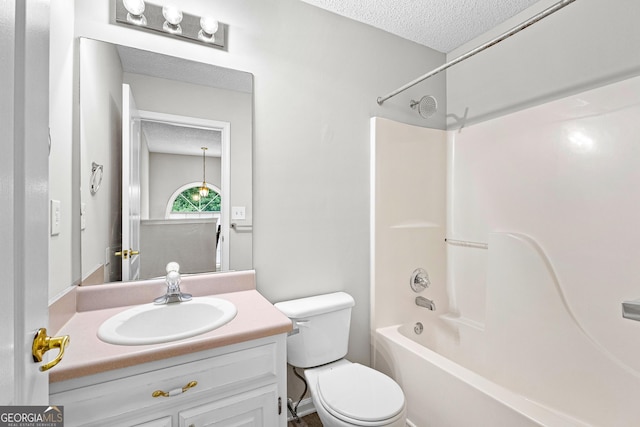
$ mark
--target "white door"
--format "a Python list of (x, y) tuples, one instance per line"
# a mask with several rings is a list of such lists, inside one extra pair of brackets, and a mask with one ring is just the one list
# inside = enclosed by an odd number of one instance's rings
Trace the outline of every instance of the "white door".
[(3, 293), (0, 302), (0, 405), (46, 405), (48, 401), (48, 373), (39, 371), (39, 365), (33, 362), (31, 347), (36, 331), (48, 324), (48, 108), (49, 0), (0, 0), (0, 55), (3, 65), (0, 69), (0, 153), (0, 243), (0, 257), (3, 262), (2, 285)]
[(123, 134), (122, 143), (122, 235), (122, 281), (138, 280), (140, 272), (140, 258), (139, 254), (140, 242), (140, 216), (141, 212), (140, 179), (140, 172), (141, 128), (140, 115), (138, 111), (129, 84), (123, 84), (122, 130)]

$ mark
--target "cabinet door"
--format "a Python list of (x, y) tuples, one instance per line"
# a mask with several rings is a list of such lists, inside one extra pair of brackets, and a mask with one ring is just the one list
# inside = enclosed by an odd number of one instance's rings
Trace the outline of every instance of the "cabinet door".
[(180, 412), (179, 417), (180, 427), (202, 427), (206, 426), (227, 427), (235, 426), (240, 427), (272, 427), (278, 425), (278, 399), (277, 386), (273, 384), (217, 401)]
[(134, 425), (134, 426), (131, 427), (172, 427), (172, 418), (171, 416), (167, 416), (162, 418)]

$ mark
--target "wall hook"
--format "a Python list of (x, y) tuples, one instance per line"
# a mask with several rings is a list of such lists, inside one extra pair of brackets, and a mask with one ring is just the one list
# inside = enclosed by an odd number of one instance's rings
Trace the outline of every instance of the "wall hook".
[(95, 195), (98, 191), (100, 187), (102, 181), (103, 175), (103, 165), (100, 165), (95, 162), (92, 162), (91, 176), (90, 181), (90, 191), (91, 195)]

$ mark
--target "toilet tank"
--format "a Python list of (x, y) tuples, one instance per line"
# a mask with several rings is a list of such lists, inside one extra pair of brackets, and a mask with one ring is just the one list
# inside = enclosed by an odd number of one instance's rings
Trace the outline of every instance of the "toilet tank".
[(348, 346), (351, 310), (355, 303), (354, 299), (348, 294), (343, 292), (334, 293), (314, 296), (276, 303), (274, 306), (293, 321), (293, 330), (287, 339), (287, 362), (295, 367), (307, 368), (329, 363), (342, 358), (347, 354)]

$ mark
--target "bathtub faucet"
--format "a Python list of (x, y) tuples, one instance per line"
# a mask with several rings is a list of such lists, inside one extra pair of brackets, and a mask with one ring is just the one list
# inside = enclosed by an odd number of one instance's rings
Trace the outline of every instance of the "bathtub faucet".
[(421, 296), (416, 296), (415, 301), (416, 305), (426, 308), (432, 311), (436, 310), (435, 303), (431, 300)]

